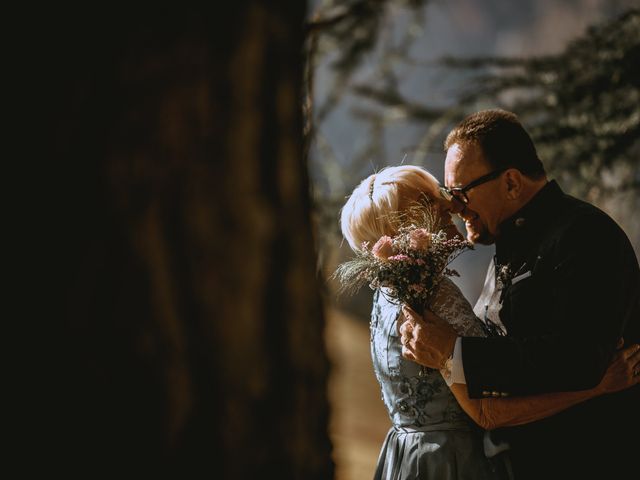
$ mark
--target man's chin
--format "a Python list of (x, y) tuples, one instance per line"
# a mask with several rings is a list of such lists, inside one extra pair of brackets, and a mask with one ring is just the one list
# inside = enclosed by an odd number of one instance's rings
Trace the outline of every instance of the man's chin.
[(478, 232), (474, 230), (467, 230), (467, 241), (474, 245), (491, 245), (495, 242), (495, 238), (491, 235), (485, 232)]

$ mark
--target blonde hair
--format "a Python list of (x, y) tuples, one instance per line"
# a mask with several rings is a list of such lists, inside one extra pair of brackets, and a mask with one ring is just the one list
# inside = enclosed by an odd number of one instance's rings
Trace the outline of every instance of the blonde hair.
[(396, 212), (401, 212), (419, 199), (421, 194), (432, 196), (437, 195), (439, 182), (432, 175), (421, 167), (409, 165), (388, 167), (364, 179), (354, 190), (341, 210), (341, 226), (342, 234), (354, 251), (361, 250), (364, 242), (374, 243), (383, 235), (392, 235), (396, 234), (396, 229), (388, 215)]

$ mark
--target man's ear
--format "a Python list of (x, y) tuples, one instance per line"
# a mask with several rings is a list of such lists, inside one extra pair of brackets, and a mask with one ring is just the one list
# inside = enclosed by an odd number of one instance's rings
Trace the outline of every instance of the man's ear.
[(507, 188), (507, 198), (511, 200), (515, 200), (519, 198), (521, 194), (523, 186), (523, 176), (521, 172), (515, 168), (511, 168), (506, 171), (504, 175), (505, 180)]

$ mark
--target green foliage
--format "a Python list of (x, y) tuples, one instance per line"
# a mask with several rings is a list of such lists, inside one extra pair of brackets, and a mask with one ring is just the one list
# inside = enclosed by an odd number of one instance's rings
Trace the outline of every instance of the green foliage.
[[(640, 251), (640, 223), (629, 220), (640, 205), (640, 10), (632, 9), (614, 19), (593, 26), (557, 54), (533, 57), (443, 58), (438, 66), (465, 79), (465, 87), (452, 94), (454, 108), (433, 107), (407, 98), (401, 89), (398, 64), (408, 65), (411, 61), (407, 54), (415, 37), (406, 33), (420, 28), (407, 28), (400, 41), (385, 41), (393, 9), (398, 6), (415, 8), (415, 27), (427, 1), (386, 0), (364, 1), (325, 1), (317, 23), (312, 23), (309, 30), (317, 48), (310, 49), (310, 58), (331, 58), (336, 79), (324, 103), (308, 116), (318, 127), (347, 92), (365, 100), (352, 111), (354, 119), (369, 126), (368, 140), (363, 151), (348, 162), (339, 161), (330, 144), (318, 131), (309, 130), (321, 159), (314, 162), (328, 188), (316, 198), (320, 215), (326, 222), (320, 226), (321, 235), (337, 235), (336, 214), (350, 190), (350, 179), (359, 179), (373, 161), (378, 165), (386, 164), (384, 134), (393, 122), (424, 126), (424, 133), (415, 150), (412, 162), (419, 163), (425, 152), (439, 151), (448, 130), (467, 114), (485, 108), (498, 106), (515, 112), (528, 130), (549, 173), (559, 179), (564, 189), (603, 208), (621, 222)], [(368, 81), (354, 75), (375, 50), (376, 64), (366, 67), (374, 72)]]
[(503, 58), (445, 59), (444, 63), (452, 68), (474, 70), (480, 72), (473, 83), (474, 87), (463, 94), (460, 102), (464, 110), (486, 103), (499, 104), (517, 113), (530, 132), (542, 158), (553, 174), (565, 179), (575, 193), (586, 197), (593, 188), (618, 190), (640, 189), (640, 174), (638, 161), (640, 134), (640, 10), (631, 10), (611, 22), (590, 28), (584, 36), (574, 41), (561, 54), (531, 58)]

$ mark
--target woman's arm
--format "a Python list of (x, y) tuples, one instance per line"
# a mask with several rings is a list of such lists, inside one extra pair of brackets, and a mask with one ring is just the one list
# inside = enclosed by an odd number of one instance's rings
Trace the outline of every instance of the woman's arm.
[(603, 394), (611, 393), (628, 388), (640, 382), (640, 376), (636, 374), (640, 366), (640, 345), (634, 345), (626, 349), (617, 352), (604, 377), (598, 386), (592, 389), (574, 392), (563, 392), (543, 394), (524, 397), (476, 399), (469, 399), (466, 386), (461, 384), (452, 384), (450, 389), (465, 412), (481, 427), (488, 430), (495, 428), (520, 425), (546, 418), (577, 404)]

